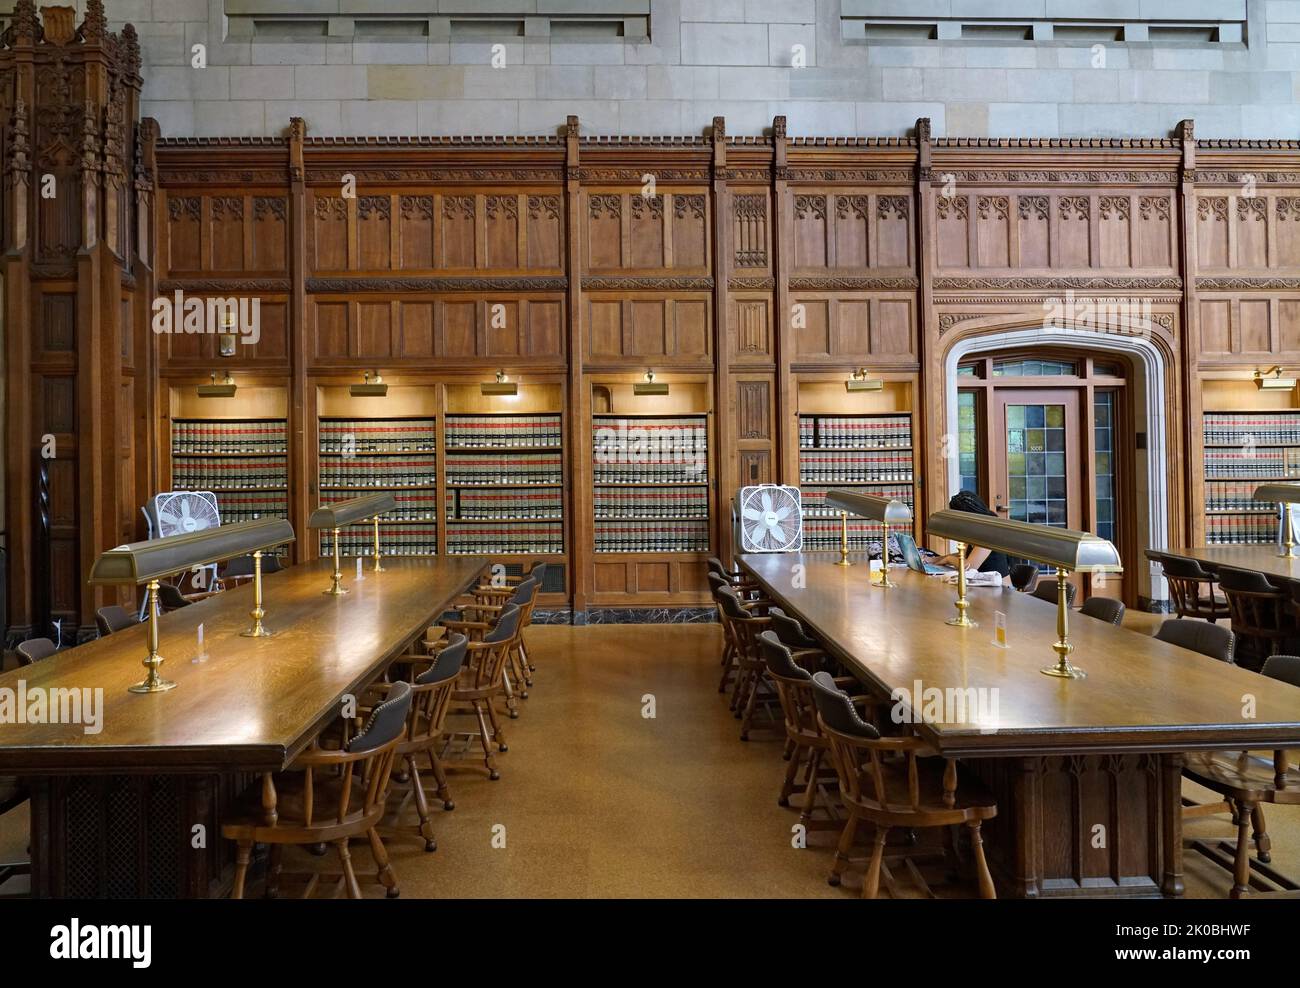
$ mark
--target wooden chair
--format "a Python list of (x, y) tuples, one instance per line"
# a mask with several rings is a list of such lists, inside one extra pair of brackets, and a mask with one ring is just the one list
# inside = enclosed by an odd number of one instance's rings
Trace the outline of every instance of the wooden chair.
[(1226, 628), (1199, 620), (1176, 618), (1163, 621), (1154, 636), (1159, 640), (1200, 653), (1230, 664), (1234, 663), (1235, 634)]
[(1013, 588), (1021, 592), (1031, 592), (1037, 588), (1041, 573), (1038, 567), (1031, 563), (1020, 563), (1011, 566), (1009, 573)]
[(20, 643), (16, 648), (19, 666), (30, 665), (54, 655), (57, 649), (53, 641), (47, 638), (35, 638)]
[[(232, 819), (221, 827), (223, 835), (237, 844), (236, 867), (232, 898), (242, 898), (253, 845), (258, 842), (272, 845), (267, 884), (268, 898), (278, 895), (280, 876), (280, 855), (283, 845), (335, 845), (343, 871), (334, 895), (343, 889), (351, 899), (362, 897), (349, 852), (350, 839), (367, 836), (378, 868), (378, 877), (391, 899), (401, 893), (377, 827), (384, 814), (391, 773), (410, 710), (413, 689), (407, 683), (392, 684), (387, 699), (374, 708), (363, 730), (335, 751), (314, 745), (299, 755), (287, 773), (264, 775), (262, 787), (252, 787), (239, 801)], [(302, 898), (310, 898), (322, 875), (311, 875)]]
[(1113, 598), (1094, 596), (1085, 601), (1079, 610), (1080, 614), (1094, 618), (1116, 626), (1121, 626), (1126, 609), (1122, 602)]
[[(7, 776), (0, 776), (0, 817), (24, 804), (29, 799), (29, 791), (18, 778)], [(11, 879), (24, 875), (31, 875), (31, 861), (15, 862), (8, 862), (0, 861), (0, 887)]]
[[(505, 588), (514, 588), (528, 578), (535, 581), (537, 594), (544, 592), (545, 581), (548, 565), (547, 561), (538, 561), (533, 563), (526, 573), (518, 577), (507, 576), (501, 584), (488, 583), (479, 585), (472, 593), (481, 590), (493, 590), (498, 592)], [(523, 680), (529, 688), (533, 686), (531, 673), (535, 672), (535, 667), (527, 651), (524, 639), (521, 635), (518, 652), (522, 671), (527, 673)], [(523, 627), (527, 628), (531, 624), (532, 610), (530, 605)], [(520, 694), (526, 699), (526, 692)]]
[[(1287, 750), (1275, 750), (1271, 759), (1249, 751), (1196, 752), (1185, 755), (1184, 775), (1197, 783), (1222, 795), (1231, 804), (1238, 833), (1235, 845), (1225, 840), (1213, 845), (1205, 840), (1191, 840), (1189, 846), (1226, 868), (1230, 859), (1234, 881), (1229, 897), (1238, 899), (1256, 889), (1269, 892), (1295, 892), (1300, 886), (1271, 868), (1271, 845), (1264, 816), (1263, 804), (1300, 805), (1300, 768), (1289, 765)], [(1300, 686), (1300, 656), (1270, 656), (1261, 674)], [(1252, 838), (1256, 846), (1257, 864), (1250, 861), (1249, 844)]]
[[(251, 581), (254, 577), (254, 560), (250, 555), (235, 558), (228, 561), (219, 578), (220, 583), (224, 587), (229, 584), (237, 585), (244, 581)], [(263, 577), (279, 572), (284, 568), (279, 556), (264, 554), (261, 561)]]
[[(465, 633), (473, 640), (480, 640), (506, 606), (515, 606), (520, 610), (518, 634), (502, 670), (502, 693), (509, 718), (518, 718), (519, 711), (514, 684), (520, 683), (519, 697), (527, 699), (527, 689), (523, 686), (527, 677), (526, 663), (521, 658), (523, 630), (529, 622), (539, 586), (535, 578), (529, 576), (512, 589), (494, 588), (475, 588), (474, 596), (456, 605), (461, 614), (471, 616), (471, 620), (447, 620), (442, 623), (449, 630)], [(516, 678), (512, 679), (512, 670)]]
[(510, 652), (517, 646), (520, 614), (519, 606), (508, 604), (495, 617), (495, 623), (478, 638), (467, 636), (467, 659), (452, 694), (452, 701), (458, 704), (468, 704), (468, 711), (476, 718), (479, 730), (467, 735), (479, 739), (489, 780), (497, 781), (500, 777), (491, 748), (494, 742), (501, 754), (509, 750), (498, 720), (493, 698), (502, 694), (503, 671)]
[[(848, 818), (840, 839), (830, 880), (835, 885), (846, 866), (858, 825), (864, 820), (875, 825), (874, 847), (862, 889), (863, 898), (877, 897), (889, 830), (945, 827), (945, 837), (952, 836), (948, 828), (964, 824), (968, 829), (980, 895), (984, 898), (996, 898), (995, 888), (986, 862), (980, 830), (982, 822), (997, 815), (996, 802), (978, 785), (969, 781), (958, 792), (956, 763), (953, 759), (917, 758), (934, 752), (919, 738), (912, 736), (884, 738), (877, 729), (860, 717), (849, 696), (837, 688), (830, 674), (818, 671), (812, 678), (812, 688), (820, 725), (829, 742)], [(914, 876), (920, 876), (919, 869), (908, 867)]]
[[(1219, 572), (1219, 586), (1227, 601), (1230, 621), (1233, 633), (1253, 647), (1252, 651), (1259, 653), (1255, 661), (1246, 663), (1250, 668), (1258, 668), (1268, 656), (1278, 653), (1282, 642), (1297, 635), (1297, 626), (1290, 602), (1290, 593), (1272, 584), (1259, 572), (1223, 566)], [(1240, 654), (1237, 661), (1241, 664)]]
[[(1026, 592), (1031, 596), (1056, 606), (1058, 602), (1058, 589), (1056, 580), (1039, 582), (1032, 590)], [(1067, 606), (1073, 608), (1076, 593), (1075, 584), (1067, 583), (1065, 588)]]
[(752, 612), (753, 605), (742, 602), (732, 587), (720, 586), (717, 591), (724, 622), (729, 626), (734, 643), (738, 671), (730, 708), (741, 721), (740, 740), (748, 741), (755, 714), (759, 709), (769, 709), (779, 705), (779, 698), (766, 673), (766, 664), (760, 651), (757, 636), (771, 623), (769, 618)]
[(124, 630), (139, 623), (137, 616), (119, 605), (108, 605), (97, 609), (96, 614), (96, 623), (99, 636), (106, 637), (118, 631)]
[(178, 587), (165, 583), (159, 583), (159, 602), (163, 613), (168, 613), (191, 605), (194, 602), (182, 594)]
[(1201, 618), (1211, 622), (1230, 617), (1228, 602), (1217, 589), (1215, 576), (1203, 568), (1198, 560), (1147, 549), (1146, 554), (1148, 559), (1161, 565), (1170, 591), (1178, 618)]
[[(445, 721), (453, 692), (467, 653), (468, 639), (464, 634), (453, 636), (435, 656), (404, 655), (395, 660), (394, 667), (400, 670), (410, 687), (412, 698), (404, 735), (397, 748), (397, 758), (406, 768), (405, 781), (409, 782), (409, 788), (398, 809), (399, 815), (408, 797), (414, 797), (420, 822), (419, 831), (425, 840), (425, 850), (432, 853), (436, 848), (426, 790), (417, 767), (417, 756), (424, 755), (434, 775), (437, 795), (446, 811), (454, 809), (445, 772), (436, 751), (443, 740)], [(368, 697), (376, 706), (391, 694), (395, 684), (377, 683), (368, 688)]]

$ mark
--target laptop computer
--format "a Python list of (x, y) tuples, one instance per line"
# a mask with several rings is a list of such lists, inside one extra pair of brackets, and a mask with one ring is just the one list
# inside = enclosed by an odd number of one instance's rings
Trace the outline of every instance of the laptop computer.
[(945, 575), (954, 572), (952, 568), (925, 563), (912, 535), (895, 533), (895, 538), (908, 568), (914, 571), (930, 575)]

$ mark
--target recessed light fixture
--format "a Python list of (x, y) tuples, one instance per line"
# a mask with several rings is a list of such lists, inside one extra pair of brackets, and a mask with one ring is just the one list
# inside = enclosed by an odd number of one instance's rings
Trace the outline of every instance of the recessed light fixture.
[(372, 382), (369, 371), (363, 374), (364, 383), (351, 385), (349, 394), (353, 397), (386, 397), (388, 390), (388, 385), (384, 383), (381, 375), (377, 371)]
[(851, 376), (845, 383), (846, 391), (851, 392), (878, 392), (883, 390), (884, 384), (883, 379), (869, 379), (865, 368), (859, 368), (853, 372)]
[(647, 370), (644, 382), (634, 384), (634, 394), (638, 396), (669, 395), (669, 385), (665, 383), (656, 383), (653, 370)]
[(1296, 387), (1297, 381), (1295, 377), (1283, 377), (1283, 368), (1279, 366), (1274, 366), (1262, 372), (1256, 368), (1254, 376), (1254, 382), (1259, 390), (1290, 390)]
[(202, 398), (233, 398), (237, 389), (232, 377), (227, 373), (223, 382), (218, 383), (215, 371), (211, 376), (211, 383), (198, 386), (197, 391), (198, 396)]
[(482, 395), (503, 396), (513, 396), (518, 394), (518, 384), (507, 380), (505, 372), (501, 370), (497, 372), (495, 382), (481, 382), (480, 389)]

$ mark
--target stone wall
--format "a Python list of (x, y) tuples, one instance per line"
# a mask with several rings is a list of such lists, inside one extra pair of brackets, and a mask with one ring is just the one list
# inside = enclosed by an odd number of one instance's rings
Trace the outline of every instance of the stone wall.
[[(145, 113), (157, 117), (166, 136), (278, 134), (293, 114), (307, 118), (311, 134), (552, 134), (574, 113), (588, 134), (700, 134), (715, 115), (724, 115), (730, 134), (758, 134), (777, 113), (788, 115), (792, 135), (899, 135), (923, 115), (933, 120), (935, 136), (1163, 135), (1184, 117), (1196, 119), (1198, 136), (1217, 138), (1291, 137), (1300, 129), (1300, 111), (1294, 104), (1300, 72), (1300, 0), (570, 0), (170, 0), (106, 0), (113, 27), (129, 19), (141, 33), (145, 64)], [(279, 11), (315, 19), (296, 38), (291, 24), (253, 25)], [(390, 31), (382, 18), (395, 12), (419, 17)], [(195, 44), (207, 45), (207, 68), (190, 67)]]

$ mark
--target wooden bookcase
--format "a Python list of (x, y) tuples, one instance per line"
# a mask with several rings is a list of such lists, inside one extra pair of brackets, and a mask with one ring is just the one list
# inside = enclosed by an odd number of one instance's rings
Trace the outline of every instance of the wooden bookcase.
[(240, 387), (233, 398), (199, 398), (196, 385), (176, 385), (169, 388), (166, 430), (169, 440), (164, 446), (163, 476), (168, 478), (166, 490), (212, 491), (216, 496), (223, 525), (259, 519), (290, 517), (290, 439), (286, 391), (282, 388)]
[(1204, 382), (1201, 442), (1204, 498), (1201, 506), (1206, 544), (1215, 545), (1271, 544), (1277, 539), (1279, 515), (1277, 505), (1253, 500), (1254, 487), (1266, 482), (1300, 482), (1300, 412), (1294, 390), (1261, 391), (1250, 381), (1209, 380)]
[[(825, 508), (824, 499), (829, 490), (848, 490), (897, 498), (916, 512), (918, 479), (915, 423), (911, 409), (911, 383), (907, 381), (886, 381), (882, 392), (847, 392), (842, 376), (835, 380), (805, 380), (798, 385), (798, 416), (799, 484), (803, 503), (804, 551), (839, 551), (841, 526), (838, 512)], [(881, 527), (875, 522), (850, 518), (847, 525), (850, 550), (861, 550), (881, 538)]]
[(711, 381), (691, 375), (657, 375), (656, 380), (669, 385), (668, 395), (635, 395), (637, 376), (604, 379), (591, 385), (587, 504), (584, 508), (591, 572), (590, 606), (636, 607), (693, 604), (707, 600), (703, 575), (717, 536), (716, 493), (713, 472), (715, 457)]

